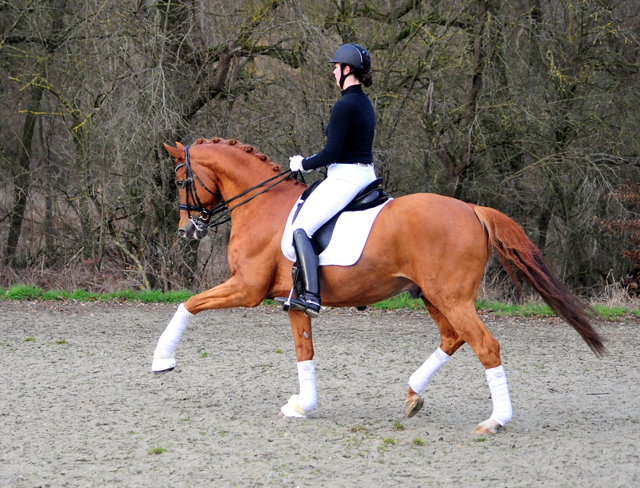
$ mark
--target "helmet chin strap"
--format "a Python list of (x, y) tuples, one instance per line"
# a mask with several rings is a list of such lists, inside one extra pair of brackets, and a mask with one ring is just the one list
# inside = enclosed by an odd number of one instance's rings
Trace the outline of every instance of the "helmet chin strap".
[(339, 85), (341, 89), (344, 89), (343, 86), (346, 79), (350, 74), (353, 74), (350, 72), (345, 75), (344, 70), (347, 65), (343, 63), (340, 63), (340, 71), (341, 77), (340, 75)]

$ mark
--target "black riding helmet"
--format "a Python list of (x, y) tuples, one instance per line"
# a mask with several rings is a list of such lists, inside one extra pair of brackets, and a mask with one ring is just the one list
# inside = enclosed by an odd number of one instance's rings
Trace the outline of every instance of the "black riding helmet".
[(344, 67), (347, 65), (353, 69), (360, 70), (365, 74), (369, 72), (371, 68), (371, 59), (367, 50), (363, 47), (354, 43), (341, 46), (337, 51), (329, 62), (332, 63), (339, 63), (341, 66), (341, 76), (339, 85), (342, 89), (346, 77), (344, 74)]

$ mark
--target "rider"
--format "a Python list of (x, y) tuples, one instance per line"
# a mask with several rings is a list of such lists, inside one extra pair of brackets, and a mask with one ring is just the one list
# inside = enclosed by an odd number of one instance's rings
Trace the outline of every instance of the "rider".
[(372, 103), (362, 89), (362, 85), (369, 87), (372, 83), (370, 54), (359, 44), (345, 44), (337, 50), (330, 62), (335, 64), (334, 74), (336, 82), (342, 91), (342, 97), (334, 106), (326, 129), (327, 141), (323, 150), (307, 158), (297, 155), (290, 158), (290, 170), (306, 172), (328, 165), (327, 177), (306, 200), (294, 222), (293, 242), (302, 278), (304, 292), (297, 298), (290, 301), (294, 309), (304, 310), (310, 317), (316, 317), (320, 310), (320, 294), (318, 274), (318, 258), (310, 239), (317, 230), (347, 205), (363, 188), (377, 180), (373, 164), (372, 146), (374, 137), (375, 117)]

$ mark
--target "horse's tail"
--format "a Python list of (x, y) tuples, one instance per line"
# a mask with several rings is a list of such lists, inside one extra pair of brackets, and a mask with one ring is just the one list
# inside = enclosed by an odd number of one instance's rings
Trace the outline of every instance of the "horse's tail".
[(588, 320), (597, 313), (592, 308), (583, 302), (569, 290), (551, 270), (549, 265), (538, 248), (528, 239), (523, 230), (517, 223), (502, 213), (494, 209), (472, 205), (473, 209), (487, 232), (490, 243), (496, 248), (500, 261), (514, 282), (518, 283), (511, 267), (509, 261), (520, 271), (526, 280), (542, 297), (555, 313), (561, 317), (577, 331), (596, 355), (602, 355), (605, 349), (603, 344), (603, 340)]

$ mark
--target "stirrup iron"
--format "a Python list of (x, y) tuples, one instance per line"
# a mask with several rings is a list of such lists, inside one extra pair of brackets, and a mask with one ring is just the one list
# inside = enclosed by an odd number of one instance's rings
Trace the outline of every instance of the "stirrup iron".
[(274, 301), (278, 304), (282, 306), (283, 311), (287, 312), (288, 313), (290, 311), (291, 307), (291, 302), (293, 295), (295, 287), (295, 283), (291, 290), (289, 296), (286, 298), (282, 297), (278, 297), (274, 298)]

